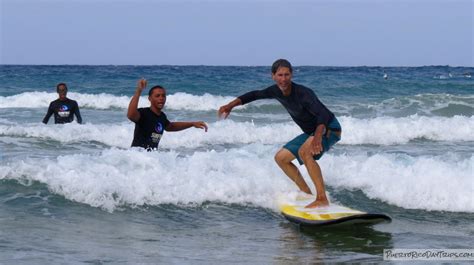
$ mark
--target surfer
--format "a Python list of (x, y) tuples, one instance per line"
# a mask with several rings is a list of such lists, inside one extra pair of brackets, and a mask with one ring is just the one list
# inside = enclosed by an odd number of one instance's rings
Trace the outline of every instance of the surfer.
[(157, 149), (164, 131), (180, 131), (192, 127), (204, 129), (207, 133), (208, 128), (206, 123), (202, 121), (184, 122), (170, 122), (165, 114), (162, 110), (166, 101), (166, 91), (164, 87), (158, 85), (151, 88), (148, 93), (148, 98), (150, 102), (150, 107), (144, 108), (138, 108), (138, 104), (141, 93), (147, 87), (147, 82), (144, 78), (137, 82), (136, 90), (129, 104), (127, 115), (128, 119), (135, 123), (134, 137), (132, 142), (132, 146), (143, 147), (150, 151), (150, 150)]
[(308, 208), (320, 207), (329, 205), (325, 190), (321, 169), (316, 161), (337, 142), (341, 139), (341, 126), (333, 113), (322, 103), (311, 89), (291, 81), (292, 77), (292, 67), (289, 61), (283, 59), (279, 59), (273, 63), (271, 71), (275, 84), (262, 90), (255, 90), (244, 94), (218, 109), (218, 116), (226, 119), (234, 107), (246, 104), (255, 100), (271, 98), (278, 100), (287, 110), (294, 121), (304, 132), (283, 146), (275, 155), (275, 161), (288, 177), (295, 182), (299, 189), (308, 194), (312, 193), (297, 167), (291, 162), (296, 158), (300, 164), (304, 164), (316, 188), (317, 195), (315, 200), (306, 206)]
[(58, 94), (59, 98), (51, 102), (48, 109), (47, 113), (44, 118), (42, 122), (45, 124), (47, 124), (51, 116), (54, 114), (55, 125), (56, 124), (71, 123), (74, 119), (75, 114), (78, 123), (82, 123), (82, 119), (77, 102), (68, 98), (67, 97), (67, 93), (68, 89), (66, 83), (60, 83), (56, 85), (56, 90)]

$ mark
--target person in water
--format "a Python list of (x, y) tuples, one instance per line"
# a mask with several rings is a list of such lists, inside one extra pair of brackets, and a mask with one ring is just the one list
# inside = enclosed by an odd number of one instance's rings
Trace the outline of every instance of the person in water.
[(321, 169), (316, 161), (336, 143), (341, 139), (341, 127), (335, 116), (318, 98), (312, 90), (302, 85), (292, 82), (292, 67), (289, 61), (283, 59), (279, 59), (273, 63), (271, 71), (275, 84), (263, 90), (255, 90), (244, 94), (218, 109), (218, 116), (226, 119), (234, 107), (246, 104), (255, 100), (272, 98), (280, 102), (286, 109), (296, 124), (302, 129), (303, 133), (297, 136), (286, 144), (276, 153), (275, 158), (276, 162), (279, 166), (290, 179), (296, 183), (300, 190), (308, 194), (313, 194), (298, 169), (292, 162), (296, 158), (300, 164), (304, 164), (316, 188), (317, 195), (315, 200), (305, 207), (310, 208), (325, 206), (329, 205), (325, 190)]
[(135, 123), (134, 136), (131, 147), (142, 147), (151, 150), (157, 149), (164, 131), (180, 131), (192, 127), (204, 129), (207, 133), (208, 128), (206, 123), (202, 121), (184, 122), (173, 122), (169, 121), (166, 115), (162, 110), (164, 107), (166, 100), (166, 89), (163, 87), (158, 85), (151, 88), (148, 93), (148, 99), (150, 102), (150, 107), (144, 108), (138, 108), (138, 104), (141, 93), (147, 87), (147, 82), (144, 78), (137, 82), (137, 86), (134, 94), (129, 104), (127, 115), (128, 119)]
[(82, 119), (77, 102), (68, 98), (67, 99), (67, 95), (68, 89), (66, 83), (60, 83), (56, 85), (56, 90), (59, 96), (59, 98), (51, 102), (48, 109), (47, 113), (42, 122), (45, 124), (47, 124), (51, 116), (54, 114), (54, 118), (55, 124), (61, 124), (73, 122), (75, 114), (78, 123), (82, 123)]

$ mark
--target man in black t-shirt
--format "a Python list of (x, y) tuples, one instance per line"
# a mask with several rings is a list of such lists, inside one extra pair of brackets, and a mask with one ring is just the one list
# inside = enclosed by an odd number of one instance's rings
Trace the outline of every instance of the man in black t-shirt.
[(142, 79), (138, 81), (136, 90), (129, 104), (127, 116), (129, 119), (135, 123), (134, 137), (133, 139), (132, 146), (142, 147), (148, 150), (157, 149), (164, 131), (180, 131), (192, 127), (204, 129), (207, 133), (207, 125), (204, 121), (182, 122), (170, 122), (165, 114), (162, 110), (166, 101), (166, 89), (160, 86), (155, 86), (150, 89), (148, 94), (148, 98), (150, 102), (150, 107), (144, 108), (138, 108), (138, 104), (140, 96), (147, 83), (146, 79)]
[(73, 121), (75, 115), (78, 123), (82, 123), (82, 119), (77, 102), (66, 97), (68, 89), (66, 83), (59, 83), (56, 87), (57, 92), (60, 97), (56, 100), (51, 102), (48, 109), (47, 113), (44, 118), (42, 122), (46, 124), (48, 123), (50, 117), (54, 114), (54, 118), (55, 124), (69, 123)]
[(222, 106), (218, 111), (218, 116), (227, 118), (234, 107), (248, 103), (255, 100), (272, 98), (278, 100), (286, 109), (297, 125), (302, 129), (303, 133), (299, 135), (281, 148), (275, 156), (276, 162), (289, 178), (294, 181), (301, 191), (309, 194), (313, 194), (298, 169), (292, 162), (296, 158), (300, 164), (304, 164), (316, 188), (317, 195), (315, 201), (306, 206), (308, 208), (320, 207), (330, 205), (326, 196), (324, 184), (320, 167), (316, 161), (337, 142), (341, 139), (341, 126), (333, 113), (320, 101), (312, 90), (301, 85), (292, 82), (292, 66), (287, 60), (279, 59), (272, 66), (272, 77), (276, 84), (265, 89), (252, 91), (240, 96), (226, 105)]

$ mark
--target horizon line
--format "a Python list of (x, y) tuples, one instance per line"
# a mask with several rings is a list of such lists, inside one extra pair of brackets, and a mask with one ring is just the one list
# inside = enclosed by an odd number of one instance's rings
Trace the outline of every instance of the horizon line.
[[(271, 65), (217, 65), (195, 64), (188, 64), (184, 65), (176, 64), (5, 64), (1, 63), (0, 66), (132, 66), (136, 67), (143, 66), (168, 66), (177, 67), (175, 66), (184, 67), (271, 67)], [(419, 65), (415, 66), (389, 65), (385, 66), (375, 65), (347, 65), (343, 66), (331, 65), (291, 65), (294, 67), (336, 67), (340, 68), (357, 67), (363, 67), (386, 68), (398, 68), (396, 67), (405, 68), (433, 67), (451, 67), (456, 68), (460, 67), (467, 68), (473, 68), (474, 65), (470, 66), (460, 65), (448, 65), (450, 64), (442, 65)]]

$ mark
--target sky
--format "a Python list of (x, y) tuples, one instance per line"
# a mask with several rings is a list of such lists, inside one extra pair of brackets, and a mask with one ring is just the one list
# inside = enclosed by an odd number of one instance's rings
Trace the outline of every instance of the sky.
[(397, 0), (276, 1), (224, 0), (219, 1), (173, 0), (118, 0), (0, 0), (1, 23), (0, 46), (0, 64), (29, 64), (130, 65), (210, 65), (269, 66), (276, 58), (287, 58), (294, 65), (335, 66), (416, 66), (431, 65), (474, 66), (473, 38), (474, 32), (474, 0)]

